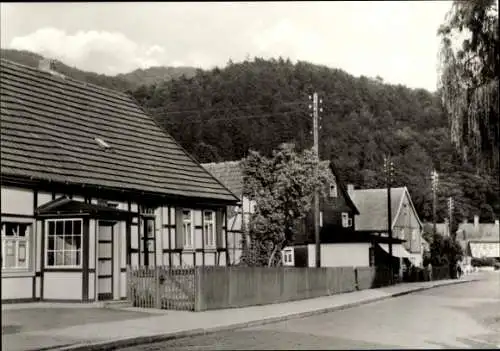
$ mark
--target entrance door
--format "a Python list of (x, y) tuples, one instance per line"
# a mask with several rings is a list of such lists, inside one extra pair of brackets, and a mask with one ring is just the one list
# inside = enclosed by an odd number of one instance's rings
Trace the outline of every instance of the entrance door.
[(113, 298), (113, 229), (114, 222), (104, 221), (99, 221), (98, 240), (98, 300), (109, 300)]

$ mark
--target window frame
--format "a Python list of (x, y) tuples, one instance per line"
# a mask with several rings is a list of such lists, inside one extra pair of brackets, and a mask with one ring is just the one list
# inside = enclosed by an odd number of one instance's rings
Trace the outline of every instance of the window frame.
[(283, 252), (283, 262), (286, 263), (293, 263), (293, 250), (291, 249), (284, 249)]
[[(0, 235), (2, 246), (1, 267), (1, 271), (4, 273), (28, 272), (33, 270), (33, 245), (32, 245), (34, 234), (36, 230), (35, 221), (31, 219), (27, 221), (17, 218), (8, 218), (4, 218), (0, 223), (0, 231), (4, 224), (28, 225), (28, 235), (24, 237), (17, 236), (10, 237), (6, 235)], [(15, 251), (16, 267), (6, 267), (5, 265), (6, 241), (15, 241), (14, 249)], [(19, 242), (25, 242), (25, 259), (26, 263), (25, 266), (17, 266), (19, 254)]]
[[(216, 246), (216, 218), (215, 211), (213, 210), (203, 210), (202, 212), (203, 224), (202, 231), (203, 233), (204, 247), (210, 249), (214, 249)], [(208, 224), (212, 226), (212, 242), (209, 242), (208, 233), (206, 230), (206, 225)], [(205, 218), (205, 214), (208, 212), (211, 212), (211, 220), (207, 222)]]
[[(44, 266), (47, 270), (54, 269), (82, 269), (83, 265), (83, 240), (84, 236), (83, 229), (84, 229), (83, 222), (84, 222), (83, 218), (56, 218), (52, 219), (45, 219), (45, 231), (44, 235), (45, 245), (43, 256), (44, 254)], [(61, 252), (61, 250), (48, 250), (49, 228), (49, 223), (52, 222), (56, 223), (59, 222), (63, 222), (63, 228), (65, 227), (64, 222), (67, 221), (79, 221), (81, 226), (80, 231), (80, 248), (77, 250), (69, 250), (67, 251), (80, 252), (80, 263), (77, 265), (49, 265), (48, 258), (49, 251), (56, 253), (57, 252)], [(63, 249), (63, 254), (66, 250)], [(54, 235), (55, 238), (58, 235)], [(73, 237), (74, 233), (71, 234)]]
[[(194, 211), (191, 209), (182, 209), (182, 225), (183, 245), (183, 249), (193, 249), (194, 247), (194, 240), (195, 236), (194, 235), (195, 231), (194, 224)], [(191, 230), (190, 229), (190, 234), (191, 242), (189, 246), (187, 243), (187, 236), (185, 232), (186, 219), (184, 217), (184, 212), (189, 212), (189, 222)]]
[(348, 228), (352, 227), (352, 217), (351, 219), (348, 212), (342, 212), (341, 217), (342, 215), (342, 227), (347, 228)]
[(329, 197), (332, 198), (337, 198), (338, 196), (338, 189), (336, 181), (334, 179), (329, 185)]

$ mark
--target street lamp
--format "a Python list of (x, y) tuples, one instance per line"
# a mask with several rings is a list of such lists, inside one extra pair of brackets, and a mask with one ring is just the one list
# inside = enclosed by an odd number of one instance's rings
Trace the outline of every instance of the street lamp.
[(437, 208), (437, 189), (439, 181), (439, 176), (436, 170), (434, 169), (431, 173), (432, 186), (433, 198), (433, 230), (434, 236), (437, 232), (436, 226)]

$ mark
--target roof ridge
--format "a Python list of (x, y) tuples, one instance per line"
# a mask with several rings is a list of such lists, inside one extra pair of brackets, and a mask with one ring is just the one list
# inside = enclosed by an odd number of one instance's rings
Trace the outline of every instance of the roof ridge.
[[(368, 188), (366, 189), (354, 189), (354, 191), (387, 191), (387, 188)], [(407, 187), (405, 186), (401, 186), (403, 187), (391, 187), (391, 190), (403, 190)]]
[[(73, 78), (57, 71), (53, 71), (59, 75), (52, 74), (37, 67), (27, 65), (14, 61), (3, 58), (0, 58), (0, 60), (8, 65), (11, 65), (23, 67), (23, 68), (38, 72), (51, 74), (52, 77), (57, 78), (64, 80), (69, 81), (82, 85), (86, 87), (95, 88), (96, 90), (100, 90), (112, 93), (112, 94), (121, 96), (123, 98), (130, 99), (129, 95), (121, 91), (109, 88), (89, 82)], [(95, 73), (94, 71), (90, 73)]]
[(242, 161), (241, 160), (239, 161), (227, 161), (217, 162), (201, 163), (201, 164), (205, 166), (206, 165), (217, 165), (234, 164), (238, 164)]

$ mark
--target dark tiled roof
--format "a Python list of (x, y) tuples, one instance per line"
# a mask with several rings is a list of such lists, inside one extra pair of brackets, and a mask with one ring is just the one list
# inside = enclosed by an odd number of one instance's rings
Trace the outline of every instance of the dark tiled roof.
[[(388, 215), (387, 210), (387, 189), (357, 189), (352, 192), (351, 197), (353, 201), (360, 213), (355, 220), (355, 229), (358, 231), (387, 231), (387, 219)], [(398, 188), (391, 188), (391, 210), (392, 220), (396, 217), (398, 209), (405, 191), (404, 187)]]
[(232, 192), (236, 195), (241, 198), (243, 191), (243, 173), (240, 166), (240, 161), (226, 161), (228, 162), (212, 163), (205, 163), (201, 165)]
[[(235, 197), (205, 170), (169, 135), (129, 97), (125, 94), (31, 68), (1, 59), (1, 176), (23, 177), (60, 183), (83, 184), (123, 190), (140, 191), (162, 195), (236, 201)], [(94, 138), (99, 138), (112, 147), (108, 150), (99, 145)]]

